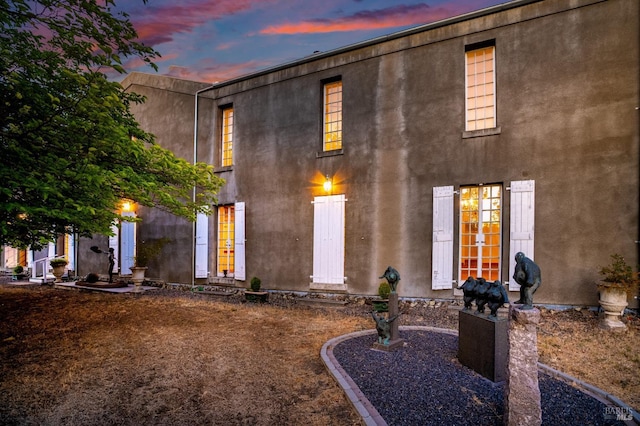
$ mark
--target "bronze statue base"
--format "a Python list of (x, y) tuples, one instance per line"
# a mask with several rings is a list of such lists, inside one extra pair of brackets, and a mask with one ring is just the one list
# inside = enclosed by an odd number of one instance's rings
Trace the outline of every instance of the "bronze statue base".
[(390, 340), (388, 345), (383, 344), (378, 342), (375, 342), (372, 346), (372, 350), (378, 350), (388, 352), (392, 351), (397, 348), (400, 347), (404, 346), (404, 339), (400, 338), (394, 340)]

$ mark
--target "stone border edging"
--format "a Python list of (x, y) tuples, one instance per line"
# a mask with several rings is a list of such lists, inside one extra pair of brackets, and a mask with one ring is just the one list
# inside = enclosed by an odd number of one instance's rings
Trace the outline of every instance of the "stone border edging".
[[(342, 388), (351, 403), (367, 426), (387, 426), (386, 422), (347, 373), (343, 369), (333, 354), (333, 348), (338, 344), (346, 340), (370, 334), (376, 334), (375, 328), (346, 334), (331, 339), (322, 346), (320, 353), (323, 362), (330, 373)], [(631, 412), (634, 422), (640, 426), (640, 414), (618, 398), (596, 387), (546, 365), (538, 362), (538, 369), (555, 378), (571, 385), (606, 404), (622, 408)], [(459, 336), (457, 330), (448, 329), (426, 326), (400, 326), (399, 330), (416, 331), (431, 331)]]

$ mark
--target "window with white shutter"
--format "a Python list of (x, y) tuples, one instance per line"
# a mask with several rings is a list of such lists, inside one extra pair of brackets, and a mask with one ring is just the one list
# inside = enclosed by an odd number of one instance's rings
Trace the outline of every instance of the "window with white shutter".
[(522, 251), (529, 259), (534, 259), (535, 203), (535, 181), (531, 180), (524, 181), (515, 181), (511, 182), (510, 214), (510, 232), (509, 285), (508, 287), (510, 291), (519, 291), (520, 287), (513, 278), (515, 267), (515, 254)]
[(433, 187), (433, 232), (432, 236), (433, 240), (432, 247), (432, 289), (436, 290), (452, 288), (453, 278), (453, 226), (454, 215), (453, 211), (454, 195), (453, 186)]

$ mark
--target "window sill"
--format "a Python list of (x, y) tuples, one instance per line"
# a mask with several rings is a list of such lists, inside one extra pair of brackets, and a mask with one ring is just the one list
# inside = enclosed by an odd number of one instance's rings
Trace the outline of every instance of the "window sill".
[(479, 137), (498, 135), (501, 134), (501, 127), (497, 127), (493, 128), (479, 130), (469, 131), (464, 131), (462, 134), (462, 139), (474, 138)]
[(342, 155), (344, 154), (343, 149), (339, 149), (337, 150), (325, 151), (317, 152), (316, 154), (316, 158), (320, 158), (327, 157)]
[(233, 166), (222, 166), (220, 167), (214, 168), (214, 173), (219, 173), (231, 171), (233, 170)]

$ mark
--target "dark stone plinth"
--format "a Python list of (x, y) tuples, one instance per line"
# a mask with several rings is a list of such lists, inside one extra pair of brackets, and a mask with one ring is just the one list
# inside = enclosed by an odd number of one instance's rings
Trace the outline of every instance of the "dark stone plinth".
[(472, 369), (483, 376), (494, 382), (503, 382), (506, 378), (506, 367), (508, 348), (507, 336), (508, 328), (508, 320), (499, 318), (493, 320), (481, 315), (477, 315), (470, 311), (460, 311), (459, 318), (458, 358), (460, 363)]

